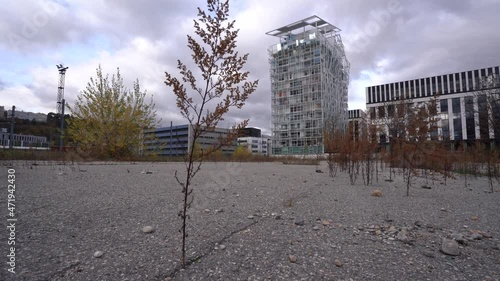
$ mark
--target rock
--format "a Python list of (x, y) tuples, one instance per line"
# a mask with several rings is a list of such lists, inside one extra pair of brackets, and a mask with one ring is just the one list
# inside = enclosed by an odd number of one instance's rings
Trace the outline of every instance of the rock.
[(466, 240), (462, 234), (455, 234), (453, 235), (452, 236), (452, 237), (457, 243), (462, 244), (462, 245), (466, 243)]
[(396, 239), (404, 243), (406, 243), (410, 242), (410, 240), (407, 235), (407, 230), (404, 228), (397, 234)]
[(317, 226), (315, 226), (314, 225), (313, 230), (317, 231), (321, 229)]
[(209, 213), (210, 211), (210, 209), (204, 209), (205, 213)]
[(297, 261), (297, 257), (294, 255), (289, 255), (289, 257), (288, 257), (290, 262), (292, 263), (296, 263)]
[(450, 239), (444, 238), (443, 238), (441, 246), (441, 251), (446, 254), (449, 255), (453, 256), (457, 256), (460, 254), (459, 249), (458, 243), (455, 241)]
[(294, 221), (295, 225), (302, 226), (306, 223), (305, 222), (303, 218), (296, 217)]
[(323, 220), (322, 223), (323, 226), (327, 226), (331, 224), (330, 223), (328, 220)]
[(473, 221), (479, 221), (479, 217), (475, 216), (472, 216), (471, 219)]
[(440, 211), (444, 212), (448, 211), (444, 208), (441, 208)]
[(373, 190), (371, 194), (371, 196), (377, 197), (381, 197), (382, 195), (382, 191), (377, 189), (375, 190)]
[(153, 233), (155, 231), (154, 227), (150, 226), (144, 226), (143, 228), (143, 232), (146, 233)]
[(94, 258), (100, 258), (102, 257), (104, 253), (101, 251), (96, 251), (93, 255)]
[(492, 238), (492, 234), (490, 233), (483, 232), (482, 235), (484, 238)]
[(254, 216), (250, 215), (246, 217), (249, 219), (254, 219)]
[(222, 250), (223, 250), (227, 247), (224, 245), (219, 245), (219, 249)]
[(481, 240), (483, 237), (483, 235), (479, 233), (474, 233), (471, 235), (471, 239), (474, 240)]
[(335, 266), (340, 267), (344, 266), (343, 265), (343, 264), (339, 259), (335, 259), (334, 264), (335, 262)]
[(397, 230), (394, 226), (390, 226), (388, 230), (385, 232), (388, 234), (394, 234), (398, 231)]
[(433, 251), (427, 250), (425, 250), (421, 253), (425, 256), (431, 258), (435, 258), (435, 255)]
[(382, 233), (383, 232), (379, 229), (375, 231), (375, 234), (378, 236), (380, 236)]

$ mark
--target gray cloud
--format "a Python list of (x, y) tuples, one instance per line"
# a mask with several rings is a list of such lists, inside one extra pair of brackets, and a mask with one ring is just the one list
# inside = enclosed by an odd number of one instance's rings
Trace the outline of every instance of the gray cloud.
[[(497, 13), (500, 8), (500, 3), (494, 0), (436, 1), (385, 0), (363, 1), (340, 0), (336, 1), (323, 0), (311, 2), (298, 0), (280, 1), (255, 0), (251, 1), (231, 1), (231, 14), (240, 30), (237, 49), (242, 53), (251, 53), (245, 69), (251, 72), (251, 79), (259, 79), (259, 87), (242, 110), (230, 111), (226, 119), (227, 124), (237, 120), (250, 118), (250, 125), (269, 130), (271, 117), (269, 72), (267, 48), (272, 44), (278, 43), (278, 39), (265, 34), (266, 32), (315, 14), (340, 28), (348, 59), (351, 63), (351, 86), (349, 94), (350, 104), (357, 107), (363, 104), (365, 97), (364, 86), (497, 65), (500, 61), (498, 27), (500, 23)], [(109, 54), (100, 54), (96, 58), (77, 66), (70, 66), (67, 79), (67, 100), (71, 102), (84, 87), (89, 77), (94, 75), (97, 64), (101, 63), (107, 67), (105, 71), (112, 73), (118, 65), (127, 82), (139, 77), (141, 86), (153, 94), (159, 116), (163, 118), (162, 124), (183, 122), (177, 111), (174, 94), (163, 83), (165, 70), (176, 74), (177, 58), (191, 66), (190, 51), (186, 47), (186, 34), (193, 34), (192, 20), (197, 16), (196, 6), (204, 6), (204, 0), (188, 1), (92, 1), (76, 0), (66, 4), (57, 6), (57, 12), (50, 16), (50, 10), (44, 4), (53, 2), (32, 0), (28, 1), (14, 1), (0, 7), (3, 16), (0, 30), (0, 59), (3, 51), (27, 53), (58, 53), (61, 47), (70, 44), (86, 44), (98, 35), (109, 40), (111, 49)], [(55, 108), (56, 76), (40, 73), (30, 87), (41, 107)], [(34, 34), (22, 35), (33, 22), (37, 23)], [(51, 58), (46, 56), (45, 61), (52, 59), (58, 63), (66, 58), (59, 54)], [(11, 86), (0, 81), (0, 93)], [(46, 67), (52, 72), (54, 66), (37, 65), (33, 62), (32, 67)], [(11, 38), (17, 38), (22, 43), (13, 47)], [(44, 21), (43, 13), (49, 14), (48, 19)], [(400, 8), (394, 13), (394, 5)]]

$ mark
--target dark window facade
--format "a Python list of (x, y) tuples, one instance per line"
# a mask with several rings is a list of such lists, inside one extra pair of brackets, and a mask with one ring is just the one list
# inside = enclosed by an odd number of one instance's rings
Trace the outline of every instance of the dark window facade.
[(452, 101), (452, 112), (455, 113), (459, 113), (461, 112), (460, 103), (460, 98), (453, 98)]
[(478, 111), (480, 135), (480, 139), (483, 140), (488, 140), (489, 138), (489, 128), (488, 117), (489, 119), (488, 113), (487, 100), (486, 95), (483, 94), (478, 96)]
[(443, 99), (441, 100), (440, 101), (440, 108), (442, 113), (448, 113), (448, 103), (447, 99)]
[(475, 135), (474, 108), (473, 97), (471, 96), (467, 96), (469, 97), (465, 97), (465, 116), (466, 128), (467, 140), (476, 140)]

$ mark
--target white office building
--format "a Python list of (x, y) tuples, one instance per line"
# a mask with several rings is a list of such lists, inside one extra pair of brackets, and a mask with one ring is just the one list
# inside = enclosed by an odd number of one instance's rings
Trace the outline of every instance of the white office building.
[(410, 106), (416, 106), (427, 103), (435, 98), (437, 102), (437, 113), (438, 125), (436, 129), (430, 132), (429, 138), (433, 139), (458, 143), (463, 141), (472, 142), (479, 140), (488, 143), (500, 143), (500, 75), (499, 66), (415, 79), (366, 87), (367, 113), (369, 119), (383, 127), (379, 132), (379, 143), (390, 143), (390, 137), (394, 137), (388, 128), (387, 120), (395, 113), (397, 102), (403, 100)]
[(323, 129), (326, 121), (334, 120), (341, 127), (345, 129), (347, 125), (347, 95), (349, 79), (349, 63), (346, 58), (342, 41), (339, 33), (340, 29), (316, 16), (312, 16), (266, 33), (279, 38), (279, 43), (272, 45), (269, 49), (270, 76), (271, 80), (272, 122), (272, 155), (298, 155), (323, 153)]

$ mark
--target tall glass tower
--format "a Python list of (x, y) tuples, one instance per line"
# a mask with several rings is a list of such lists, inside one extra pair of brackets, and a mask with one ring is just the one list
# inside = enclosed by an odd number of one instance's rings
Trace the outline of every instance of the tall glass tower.
[(328, 122), (335, 123), (336, 128), (346, 128), (348, 118), (347, 103), (350, 65), (346, 58), (343, 45), (338, 28), (316, 16), (312, 16), (307, 18), (266, 33), (279, 38), (280, 42), (270, 47), (269, 52), (272, 104), (272, 155), (312, 154), (323, 153), (323, 129)]

